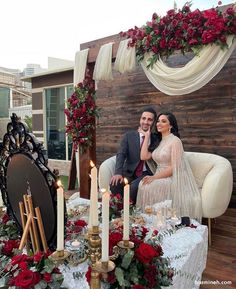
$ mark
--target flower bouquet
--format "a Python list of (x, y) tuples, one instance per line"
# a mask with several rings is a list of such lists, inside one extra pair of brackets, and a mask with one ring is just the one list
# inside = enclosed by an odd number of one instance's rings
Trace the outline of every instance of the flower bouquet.
[(55, 264), (49, 257), (50, 253), (39, 252), (32, 256), (29, 256), (25, 254), (20, 254), (13, 256), (5, 267), (3, 276), (0, 280), (0, 284), (3, 285), (8, 286), (8, 288), (33, 289), (32, 288), (38, 289), (43, 288), (59, 288), (63, 281), (63, 276), (58, 269)]
[[(169, 286), (172, 284), (172, 280), (174, 273), (174, 269), (170, 267), (170, 262), (168, 258), (164, 258), (159, 236), (157, 231), (153, 231), (149, 237), (147, 238), (149, 232), (147, 228), (137, 225), (130, 230), (130, 239), (134, 244), (134, 248), (127, 250), (120, 250), (119, 256), (115, 261), (116, 269), (108, 273), (108, 277), (104, 282), (108, 283), (111, 289), (119, 288), (144, 289), (160, 289), (164, 286)], [(116, 228), (114, 231), (112, 228), (109, 236), (109, 250), (111, 255), (114, 247), (122, 240), (122, 228)], [(88, 282), (90, 282), (91, 274), (91, 269), (89, 269), (86, 275)]]

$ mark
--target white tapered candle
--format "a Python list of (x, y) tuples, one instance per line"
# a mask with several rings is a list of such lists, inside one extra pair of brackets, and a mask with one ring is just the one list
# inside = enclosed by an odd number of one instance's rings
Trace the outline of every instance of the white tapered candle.
[(91, 214), (90, 218), (91, 222), (91, 226), (98, 226), (98, 194), (97, 177), (97, 169), (94, 165), (91, 170), (90, 176), (91, 178), (91, 182), (90, 199), (90, 214)]
[(62, 187), (60, 185), (59, 188), (57, 190), (57, 251), (61, 251), (64, 250), (64, 191)]
[(129, 240), (129, 201), (130, 189), (130, 185), (129, 185), (127, 180), (125, 178), (126, 184), (124, 188), (124, 195), (123, 208), (124, 212), (123, 229), (123, 240)]
[(107, 262), (109, 259), (109, 206), (110, 196), (109, 192), (105, 192), (102, 196), (102, 254), (101, 261), (103, 262)]

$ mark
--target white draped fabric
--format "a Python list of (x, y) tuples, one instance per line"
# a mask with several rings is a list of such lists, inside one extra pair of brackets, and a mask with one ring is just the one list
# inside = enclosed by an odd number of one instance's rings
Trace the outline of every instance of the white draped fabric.
[(128, 43), (130, 40), (131, 39), (128, 39), (121, 41), (118, 48), (115, 63), (113, 68), (121, 73), (128, 72), (130, 72), (135, 69), (136, 61), (135, 48), (133, 47), (128, 47)]
[(74, 71), (73, 82), (75, 87), (79, 82), (81, 82), (84, 80), (87, 63), (87, 58), (89, 49), (84, 49), (84, 50), (76, 52), (75, 58)]
[[(227, 39), (228, 49), (223, 49), (218, 45), (208, 45), (203, 48), (197, 56), (196, 56), (184, 66), (180, 68), (173, 68), (169, 67), (160, 59), (154, 64), (152, 68), (147, 68), (148, 60), (151, 56), (151, 52), (146, 54), (141, 64), (144, 71), (151, 83), (159, 90), (168, 95), (181, 95), (193, 92), (199, 89), (209, 82), (223, 67), (232, 53), (236, 45), (234, 40), (234, 36), (229, 36)], [(136, 61), (135, 52), (135, 47), (128, 47), (129, 38), (120, 42), (114, 66), (114, 69), (122, 73), (134, 70)], [(106, 72), (104, 68), (99, 68), (98, 63), (97, 68), (100, 73), (100, 79), (110, 80), (110, 76), (106, 79), (106, 75), (102, 73), (103, 69)], [(110, 60), (109, 54), (108, 56), (104, 56), (104, 59), (108, 58)], [(108, 65), (107, 61), (104, 62)], [(103, 62), (101, 66), (104, 66)]]
[(222, 68), (227, 61), (234, 49), (236, 45), (236, 41), (233, 41), (235, 36), (229, 36), (227, 39), (228, 49), (222, 49), (217, 45), (208, 45), (203, 48), (200, 52), (198, 56), (196, 56), (183, 67), (179, 68), (173, 68), (169, 67), (160, 59), (154, 64), (152, 68), (147, 68), (148, 60), (152, 54), (146, 54), (141, 64), (144, 71), (146, 75), (152, 84), (158, 89), (164, 93), (168, 95), (181, 95), (190, 93), (199, 89), (209, 82)]
[(100, 48), (96, 61), (93, 74), (93, 79), (97, 81), (102, 80), (111, 80), (113, 79), (112, 72), (112, 49), (113, 43), (109, 43), (102, 45)]
[[(168, 95), (181, 95), (190, 93), (199, 89), (208, 83), (223, 67), (229, 58), (236, 46), (236, 41), (234, 41), (234, 36), (230, 36), (227, 38), (228, 50), (227, 48), (223, 50), (219, 45), (214, 44), (205, 46), (200, 52), (199, 55), (196, 56), (183, 67), (173, 68), (166, 65), (161, 58), (151, 67), (147, 69), (148, 61), (152, 54), (150, 53), (145, 54), (144, 59), (141, 63), (141, 65), (146, 75), (152, 84), (159, 90)], [(93, 79), (97, 81), (102, 80), (112, 80), (112, 47), (113, 43), (109, 43), (101, 46), (96, 61), (93, 75)], [(129, 38), (120, 42), (114, 66), (114, 69), (121, 73), (130, 72), (135, 69), (136, 62), (135, 47), (128, 47)], [(76, 53), (74, 73), (74, 83), (75, 85), (84, 79), (85, 72), (87, 61), (88, 49)]]

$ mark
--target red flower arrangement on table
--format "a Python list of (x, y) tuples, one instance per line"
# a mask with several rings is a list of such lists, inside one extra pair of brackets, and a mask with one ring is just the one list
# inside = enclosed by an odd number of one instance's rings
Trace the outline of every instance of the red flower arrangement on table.
[(92, 135), (91, 131), (95, 128), (95, 118), (98, 117), (98, 109), (95, 103), (96, 97), (96, 93), (95, 88), (94, 81), (88, 73), (86, 73), (85, 79), (76, 85), (74, 92), (71, 96), (67, 101), (67, 107), (64, 111), (67, 118), (66, 133), (70, 136), (75, 147), (76, 150), (78, 146), (83, 150), (92, 145)]
[(149, 60), (149, 66), (151, 66), (157, 61), (159, 57), (172, 55), (175, 50), (179, 50), (184, 54), (187, 52), (192, 52), (196, 54), (199, 52), (203, 45), (214, 43), (221, 46), (222, 48), (227, 47), (226, 38), (229, 35), (236, 35), (236, 6), (228, 7), (225, 12), (220, 11), (218, 7), (202, 11), (198, 9), (191, 11), (191, 4), (186, 3), (182, 9), (177, 10), (173, 9), (168, 11), (164, 17), (160, 17), (155, 12), (152, 16), (152, 20), (148, 22), (140, 28), (137, 27), (130, 29), (126, 32), (121, 32), (121, 35), (131, 39), (130, 40), (128, 45), (136, 48), (136, 56), (138, 61), (142, 61), (145, 53), (150, 52), (154, 53)]
[(10, 262), (6, 265), (5, 270), (5, 277), (7, 281), (7, 286), (16, 286), (16, 288), (27, 289), (35, 288), (36, 284), (38, 288), (60, 288), (60, 286), (63, 281), (63, 276), (55, 265), (53, 261), (48, 258), (51, 253), (39, 252), (32, 256), (22, 254), (16, 255), (12, 257)]
[[(170, 286), (172, 283), (172, 279), (175, 271), (170, 267), (170, 263), (169, 259), (163, 257), (163, 253), (162, 248), (158, 240), (158, 232), (154, 230), (150, 239), (146, 240), (145, 238), (148, 232), (148, 229), (142, 226), (136, 226), (131, 229), (130, 236), (130, 240), (134, 242), (134, 249), (123, 252), (119, 256), (115, 261), (116, 267), (113, 271), (108, 273), (107, 281), (109, 284), (111, 289), (120, 288), (143, 289), (158, 289), (162, 286)], [(118, 242), (122, 240), (122, 227), (112, 229), (109, 235), (109, 245), (110, 255), (112, 254), (113, 248)], [(91, 269), (90, 267), (86, 275), (88, 283), (90, 282), (91, 274)]]
[(10, 219), (8, 215), (5, 214), (0, 220), (0, 285), (10, 288), (30, 289), (35, 288), (45, 288), (43, 289), (52, 288), (59, 288), (63, 281), (63, 276), (52, 260), (48, 258), (51, 253), (47, 253), (39, 252), (34, 255), (30, 255), (23, 254), (18, 249), (20, 242), (17, 227), (14, 221)]
[[(110, 220), (121, 217), (122, 212), (123, 208), (123, 199), (121, 195), (119, 194), (112, 194), (110, 195), (109, 212), (109, 216)], [(129, 205), (131, 212), (134, 207), (132, 200), (130, 199)]]
[(82, 233), (84, 228), (87, 226), (87, 222), (83, 220), (79, 219), (75, 220), (68, 220), (66, 226), (66, 241), (76, 239), (76, 235), (77, 236)]

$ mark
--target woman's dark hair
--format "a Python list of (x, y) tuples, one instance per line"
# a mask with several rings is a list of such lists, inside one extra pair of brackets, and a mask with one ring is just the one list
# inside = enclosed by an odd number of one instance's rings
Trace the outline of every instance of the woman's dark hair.
[[(157, 117), (157, 121), (158, 121), (160, 116), (163, 115), (165, 115), (168, 119), (170, 123), (171, 127), (171, 131), (170, 132), (176, 136), (180, 138), (180, 135), (178, 131), (178, 126), (176, 118), (172, 113), (168, 112), (164, 112), (160, 113)], [(158, 136), (158, 137), (161, 141), (162, 135), (161, 137), (161, 133), (157, 132)]]

